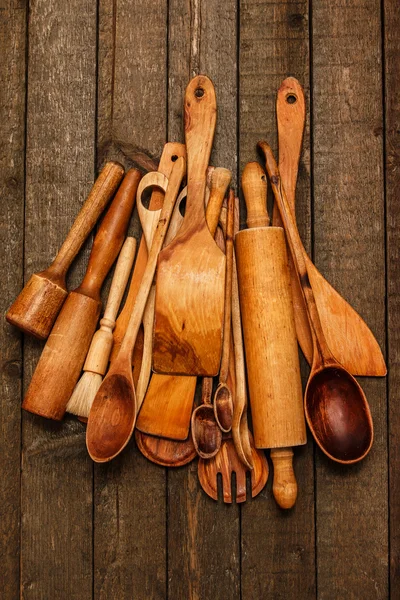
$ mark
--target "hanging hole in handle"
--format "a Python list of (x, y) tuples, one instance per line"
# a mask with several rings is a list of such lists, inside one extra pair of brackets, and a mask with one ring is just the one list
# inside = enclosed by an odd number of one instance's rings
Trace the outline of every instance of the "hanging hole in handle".
[(194, 93), (195, 97), (199, 99), (203, 97), (205, 92), (203, 88), (201, 87), (197, 87)]
[(182, 217), (186, 216), (185, 215), (186, 207), (186, 197), (183, 197), (179, 205), (179, 209), (178, 209)]
[(286, 102), (289, 104), (293, 104), (297, 102), (297, 98), (294, 94), (290, 93), (292, 94), (288, 94), (288, 96), (286, 98)]
[(171, 156), (171, 160), (172, 162), (176, 162), (178, 159), (178, 155), (175, 154)]
[(264, 174), (265, 175), (261, 175), (261, 180), (265, 182), (267, 179), (266, 180), (266, 175)]

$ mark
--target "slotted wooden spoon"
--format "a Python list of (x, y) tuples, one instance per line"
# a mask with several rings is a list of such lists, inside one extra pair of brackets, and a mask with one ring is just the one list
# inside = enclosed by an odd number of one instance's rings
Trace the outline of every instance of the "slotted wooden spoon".
[[(334, 355), (344, 367), (354, 375), (375, 376), (385, 376), (387, 371), (384, 359), (377, 340), (362, 318), (339, 294), (321, 274), (304, 251), (303, 254), (325, 337)], [(295, 216), (295, 190), (305, 122), (305, 102), (303, 89), (295, 77), (286, 78), (278, 91), (276, 104), (279, 148), (279, 167), (281, 178), (293, 216)], [(309, 323), (302, 293), (291, 258), (289, 258), (294, 309), (297, 337), (307, 361), (311, 366), (313, 355), (313, 346)], [(282, 226), (282, 222), (276, 205), (274, 207), (273, 226)]]
[(216, 122), (216, 100), (214, 86), (206, 76), (198, 76), (191, 80), (185, 93), (185, 134), (188, 165), (188, 191), (185, 217), (180, 232), (172, 243), (160, 253), (156, 286), (156, 301), (153, 346), (153, 368), (156, 373), (213, 376), (218, 373), (221, 359), (225, 280), (225, 257), (214, 241), (206, 224), (204, 205), (206, 182), (206, 172), (210, 157)]

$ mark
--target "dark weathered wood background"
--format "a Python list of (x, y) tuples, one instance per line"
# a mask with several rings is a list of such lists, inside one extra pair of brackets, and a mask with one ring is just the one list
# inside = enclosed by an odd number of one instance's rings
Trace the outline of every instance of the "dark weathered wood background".
[[(58, 425), (20, 412), (21, 400), (43, 345), (22, 336), (3, 321), (1, 328), (1, 359), (2, 407), (0, 417), (0, 593), (2, 600), (80, 600), (99, 599), (171, 600), (352, 599), (363, 600), (400, 598), (400, 397), (399, 205), (400, 167), (400, 14), (398, 0), (97, 0), (0, 0), (1, 201), (1, 302), (3, 314), (32, 272), (45, 268), (60, 246), (101, 165), (108, 158), (117, 158), (127, 166), (159, 158), (164, 141), (182, 141), (182, 97), (190, 76), (206, 72), (215, 82), (220, 108), (212, 164), (231, 168), (237, 180), (245, 162), (255, 159), (255, 143), (263, 136), (276, 147), (275, 94), (282, 79), (292, 73), (305, 85), (308, 113), (297, 198), (297, 213), (303, 238), (319, 269), (368, 322), (385, 352), (390, 366), (388, 379), (363, 379), (375, 422), (376, 438), (372, 453), (361, 465), (345, 469), (329, 462), (311, 444), (295, 453), (300, 495), (295, 509), (286, 515), (275, 506), (270, 482), (258, 498), (240, 507), (215, 504), (202, 492), (197, 481), (196, 464), (169, 472), (146, 461), (133, 445), (109, 466), (94, 466), (86, 454), (84, 426), (72, 418)], [(78, 284), (90, 249), (88, 243), (71, 272), (70, 285)]]

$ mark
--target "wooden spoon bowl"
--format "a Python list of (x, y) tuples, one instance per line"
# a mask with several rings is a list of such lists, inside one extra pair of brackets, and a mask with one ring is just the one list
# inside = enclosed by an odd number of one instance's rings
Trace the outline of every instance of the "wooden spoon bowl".
[[(91, 412), (87, 430), (87, 438), (89, 442), (87, 446), (89, 454), (95, 462), (101, 463), (110, 461), (125, 448), (130, 439), (135, 425), (136, 411), (136, 400), (132, 372), (126, 373), (113, 374), (105, 380), (96, 398), (96, 410)], [(121, 440), (126, 440), (122, 445)]]
[(350, 373), (337, 364), (333, 366), (326, 367), (314, 372), (310, 378), (305, 392), (305, 412), (308, 424), (318, 445), (329, 457), (338, 462), (349, 464), (356, 462), (364, 458), (371, 448), (373, 441), (373, 432), (372, 421), (366, 398), (358, 383)]
[(223, 432), (228, 432), (232, 429), (233, 413), (233, 401), (231, 389), (226, 383), (220, 383), (217, 388), (214, 398), (214, 412), (216, 421)]

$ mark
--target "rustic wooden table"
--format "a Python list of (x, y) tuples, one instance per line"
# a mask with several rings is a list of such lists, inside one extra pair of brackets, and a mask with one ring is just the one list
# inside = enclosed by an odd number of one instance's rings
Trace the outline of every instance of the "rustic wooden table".
[[(196, 464), (169, 472), (146, 461), (132, 443), (119, 459), (106, 466), (94, 466), (86, 454), (84, 425), (71, 418), (58, 425), (20, 412), (20, 404), (43, 344), (23, 337), (2, 321), (2, 409), (0, 415), (1, 599), (6, 600), (110, 599), (161, 600), (213, 599), (358, 600), (400, 598), (400, 444), (400, 406), (397, 390), (400, 378), (399, 230), (400, 140), (400, 12), (397, 0), (238, 1), (234, 0), (102, 0), (98, 3), (81, 0), (16, 0), (1, 3), (0, 22), (1, 118), (1, 300), (3, 314), (32, 272), (45, 268), (58, 249), (92, 183), (95, 173), (108, 157), (144, 167), (159, 157), (165, 140), (182, 140), (182, 97), (189, 78), (199, 72), (208, 73), (216, 84), (219, 114), (212, 164), (232, 168), (237, 181), (245, 163), (256, 158), (255, 143), (263, 136), (276, 147), (275, 94), (283, 78), (292, 73), (305, 85), (308, 113), (297, 200), (301, 234), (319, 269), (367, 321), (386, 353), (390, 369), (388, 378), (362, 380), (372, 409), (376, 434), (373, 450), (363, 463), (349, 469), (330, 463), (311, 443), (295, 453), (300, 497), (294, 510), (283, 514), (274, 503), (270, 482), (258, 498), (241, 506), (216, 504), (199, 489)], [(88, 243), (74, 266), (69, 283), (76, 286), (83, 273), (90, 247)]]

